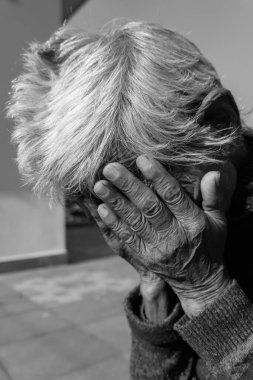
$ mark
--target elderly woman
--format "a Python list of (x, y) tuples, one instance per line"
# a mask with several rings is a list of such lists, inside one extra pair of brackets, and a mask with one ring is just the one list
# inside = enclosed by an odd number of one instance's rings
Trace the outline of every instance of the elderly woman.
[(14, 141), (18, 144), (18, 162), (21, 173), (37, 192), (48, 194), (50, 198), (72, 196), (84, 208), (88, 207), (110, 246), (140, 273), (140, 286), (129, 294), (125, 302), (125, 308), (132, 332), (131, 377), (139, 380), (190, 379), (252, 379), (253, 317), (250, 254), (248, 245), (252, 223), (252, 131), (241, 123), (239, 112), (231, 93), (223, 87), (214, 68), (193, 43), (176, 33), (153, 24), (141, 22), (134, 22), (97, 34), (87, 34), (82, 31), (59, 30), (46, 44), (33, 43), (25, 54), (25, 72), (14, 84), (12, 97), (8, 113), (15, 121)]

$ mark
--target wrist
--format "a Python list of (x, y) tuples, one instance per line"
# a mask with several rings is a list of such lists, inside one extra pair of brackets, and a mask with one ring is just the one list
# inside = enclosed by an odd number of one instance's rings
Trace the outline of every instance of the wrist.
[(163, 294), (166, 287), (166, 282), (156, 276), (147, 275), (143, 276), (143, 274), (140, 278), (140, 291), (142, 296), (146, 301), (151, 303), (156, 301), (160, 298), (161, 294), (162, 292)]
[(190, 290), (182, 292), (184, 293), (178, 296), (182, 307), (188, 317), (192, 317), (197, 315), (204, 311), (208, 307), (220, 297), (231, 283), (232, 280), (224, 268), (216, 274), (212, 276), (203, 284)]
[(143, 313), (146, 319), (156, 324), (161, 323), (166, 319), (172, 310), (174, 306), (175, 302), (175, 296), (168, 284), (161, 280), (161, 283), (155, 287), (154, 284), (141, 283), (140, 289), (143, 301)]

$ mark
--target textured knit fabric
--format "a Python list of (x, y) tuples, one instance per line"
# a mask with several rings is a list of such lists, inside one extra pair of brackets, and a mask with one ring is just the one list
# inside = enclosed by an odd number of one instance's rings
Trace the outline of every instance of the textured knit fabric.
[(146, 320), (142, 320), (140, 314), (142, 300), (138, 287), (130, 293), (125, 302), (125, 310), (132, 333), (132, 348), (130, 362), (130, 369), (131, 379), (136, 380), (182, 380), (195, 379), (194, 373), (197, 356), (193, 351), (180, 337), (177, 332), (173, 330), (174, 323), (184, 315), (180, 304), (176, 304), (169, 317), (165, 320), (163, 324), (155, 325)]
[(252, 379), (247, 372), (251, 372), (253, 361), (253, 306), (235, 280), (232, 285), (227, 289), (217, 301), (213, 303), (203, 312), (197, 316), (189, 319), (186, 315), (174, 325), (175, 329), (179, 332), (182, 337), (207, 364), (210, 370), (216, 375), (217, 379), (226, 379), (230, 380), (245, 379)]
[[(190, 319), (184, 315), (179, 304), (175, 305), (173, 311), (163, 324), (155, 326), (147, 321), (143, 321), (140, 316), (141, 298), (138, 288), (131, 292), (125, 302), (125, 308), (130, 327), (132, 331), (132, 347), (130, 367), (131, 379), (136, 380), (144, 380), (148, 379), (159, 380), (192, 380), (196, 379), (203, 380), (253, 380), (253, 323), (253, 309), (252, 304), (236, 282), (235, 280), (223, 295), (201, 314)], [(197, 364), (195, 352), (201, 358)], [(179, 333), (187, 344), (180, 338)]]

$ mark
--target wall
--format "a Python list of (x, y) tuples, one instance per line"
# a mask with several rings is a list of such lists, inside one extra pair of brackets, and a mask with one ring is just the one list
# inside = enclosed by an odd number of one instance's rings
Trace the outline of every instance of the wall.
[(5, 119), (4, 110), (10, 87), (10, 82), (20, 71), (20, 54), (29, 41), (36, 39), (43, 41), (59, 26), (61, 14), (61, 0), (40, 0), (0, 0), (0, 44), (1, 48), (0, 73), (0, 82), (1, 86), (0, 95), (0, 171), (1, 175), (0, 184), (0, 270), (3, 262), (20, 258), (39, 257), (54, 255), (64, 255), (65, 249), (64, 213), (60, 206), (50, 209), (46, 199), (39, 200), (34, 197), (30, 189), (23, 187), (14, 161), (15, 149), (10, 144), (11, 123)]
[[(195, 42), (203, 52), (214, 64), (222, 78), (223, 82), (234, 94), (240, 106), (244, 106), (248, 109), (253, 107), (252, 88), (253, 81), (252, 74), (253, 52), (252, 46), (253, 26), (252, 20), (253, 8), (252, 0), (156, 0), (90, 0), (71, 20), (70, 25), (83, 28), (90, 31), (95, 31), (113, 18), (123, 18), (137, 20), (147, 20), (159, 23), (169, 28), (182, 33)], [(248, 120), (253, 123), (253, 117)]]

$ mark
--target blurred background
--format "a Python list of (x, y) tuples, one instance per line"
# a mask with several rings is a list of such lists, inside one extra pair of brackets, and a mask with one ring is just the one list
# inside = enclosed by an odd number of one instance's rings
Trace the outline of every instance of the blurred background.
[[(21, 71), (20, 54), (31, 40), (45, 41), (64, 20), (69, 27), (75, 27), (94, 32), (115, 17), (127, 20), (146, 20), (156, 22), (183, 34), (196, 43), (217, 69), (225, 86), (231, 90), (241, 109), (246, 112), (252, 108), (252, 72), (253, 52), (252, 48), (253, 26), (252, 22), (253, 6), (252, 0), (52, 0), (0, 0), (0, 44), (1, 48), (0, 63), (0, 170), (1, 174), (0, 191), (0, 286), (0, 380), (92, 380), (120, 380), (127, 379), (129, 348), (128, 331), (120, 304), (122, 298), (137, 281), (136, 276), (128, 266), (115, 257), (105, 244), (96, 227), (71, 201), (67, 200), (65, 205), (56, 205), (50, 208), (47, 199), (37, 199), (29, 188), (22, 186), (15, 162), (15, 148), (10, 144), (11, 123), (5, 117), (5, 109), (11, 82)], [(31, 269), (24, 272), (16, 272), (22, 269)], [(253, 122), (252, 118), (248, 117), (248, 123)]]

